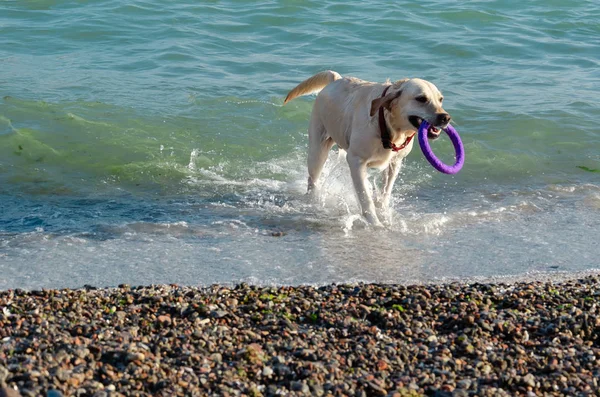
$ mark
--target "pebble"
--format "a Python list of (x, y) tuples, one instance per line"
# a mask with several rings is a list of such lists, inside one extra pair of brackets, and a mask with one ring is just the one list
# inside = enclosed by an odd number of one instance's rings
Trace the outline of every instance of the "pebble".
[(292, 381), (290, 386), (292, 391), (298, 391), (304, 393), (308, 393), (310, 392), (310, 388), (309, 387), (306, 383), (299, 381)]
[(0, 389), (0, 397), (21, 397), (21, 394), (12, 388), (9, 388), (3, 387), (1, 388)]
[(170, 285), (135, 287), (121, 285), (118, 289), (86, 288), (78, 290), (0, 291), (0, 396), (88, 396), (101, 397), (135, 395), (268, 395), (439, 396), (591, 395), (598, 390), (600, 374), (600, 348), (598, 344), (600, 277), (592, 276), (564, 282), (536, 282), (508, 284), (442, 284), (410, 286), (370, 284), (262, 287), (248, 285), (197, 287)]
[(267, 366), (264, 366), (262, 370), (262, 375), (266, 377), (271, 377), (269, 376), (273, 375), (273, 371), (271, 367)]

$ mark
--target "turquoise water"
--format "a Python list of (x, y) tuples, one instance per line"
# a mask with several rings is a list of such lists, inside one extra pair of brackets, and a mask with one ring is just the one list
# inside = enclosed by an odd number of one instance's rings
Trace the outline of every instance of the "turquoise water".
[[(374, 1), (350, 4), (329, 1), (201, 2), (35, 0), (0, 2), (0, 289), (158, 283), (206, 284), (215, 282), (314, 283), (355, 281), (418, 282), (588, 270), (599, 267), (600, 205), (600, 3), (593, 1), (481, 1), (462, 3), (443, 1), (406, 2)], [(445, 109), (451, 113), (466, 148), (466, 165), (456, 177), (439, 174), (430, 167), (415, 144), (394, 189), (392, 227), (375, 232), (362, 223), (345, 163), (334, 151), (326, 166), (322, 197), (317, 203), (306, 200), (306, 131), (314, 97), (300, 98), (283, 107), (283, 97), (299, 82), (325, 68), (372, 81), (418, 76), (431, 81), (445, 94)], [(450, 142), (446, 138), (431, 144), (440, 157), (452, 161)]]

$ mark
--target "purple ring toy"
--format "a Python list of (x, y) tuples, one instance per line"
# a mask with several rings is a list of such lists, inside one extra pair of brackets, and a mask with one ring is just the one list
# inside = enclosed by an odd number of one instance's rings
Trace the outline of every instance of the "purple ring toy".
[(449, 124), (444, 130), (448, 135), (453, 144), (456, 155), (456, 161), (454, 165), (450, 166), (444, 163), (436, 157), (431, 148), (428, 141), (428, 131), (431, 127), (427, 121), (423, 120), (418, 131), (418, 138), (421, 149), (425, 157), (434, 168), (439, 171), (446, 174), (455, 174), (460, 171), (464, 163), (464, 148), (460, 138), (456, 130)]

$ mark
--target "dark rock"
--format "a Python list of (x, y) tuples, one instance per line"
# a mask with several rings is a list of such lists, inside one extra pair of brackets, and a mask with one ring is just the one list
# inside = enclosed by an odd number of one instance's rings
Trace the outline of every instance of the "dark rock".
[(21, 397), (21, 394), (17, 391), (11, 388), (3, 387), (4, 388), (0, 388), (0, 397)]

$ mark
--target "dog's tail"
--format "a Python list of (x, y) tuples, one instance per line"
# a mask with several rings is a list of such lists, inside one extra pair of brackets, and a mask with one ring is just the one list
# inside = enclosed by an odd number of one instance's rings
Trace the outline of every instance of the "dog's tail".
[(284, 105), (293, 99), (297, 97), (314, 93), (321, 91), (325, 86), (334, 81), (342, 78), (340, 74), (334, 71), (328, 70), (319, 73), (309, 78), (302, 82), (292, 90), (288, 94), (284, 101)]

